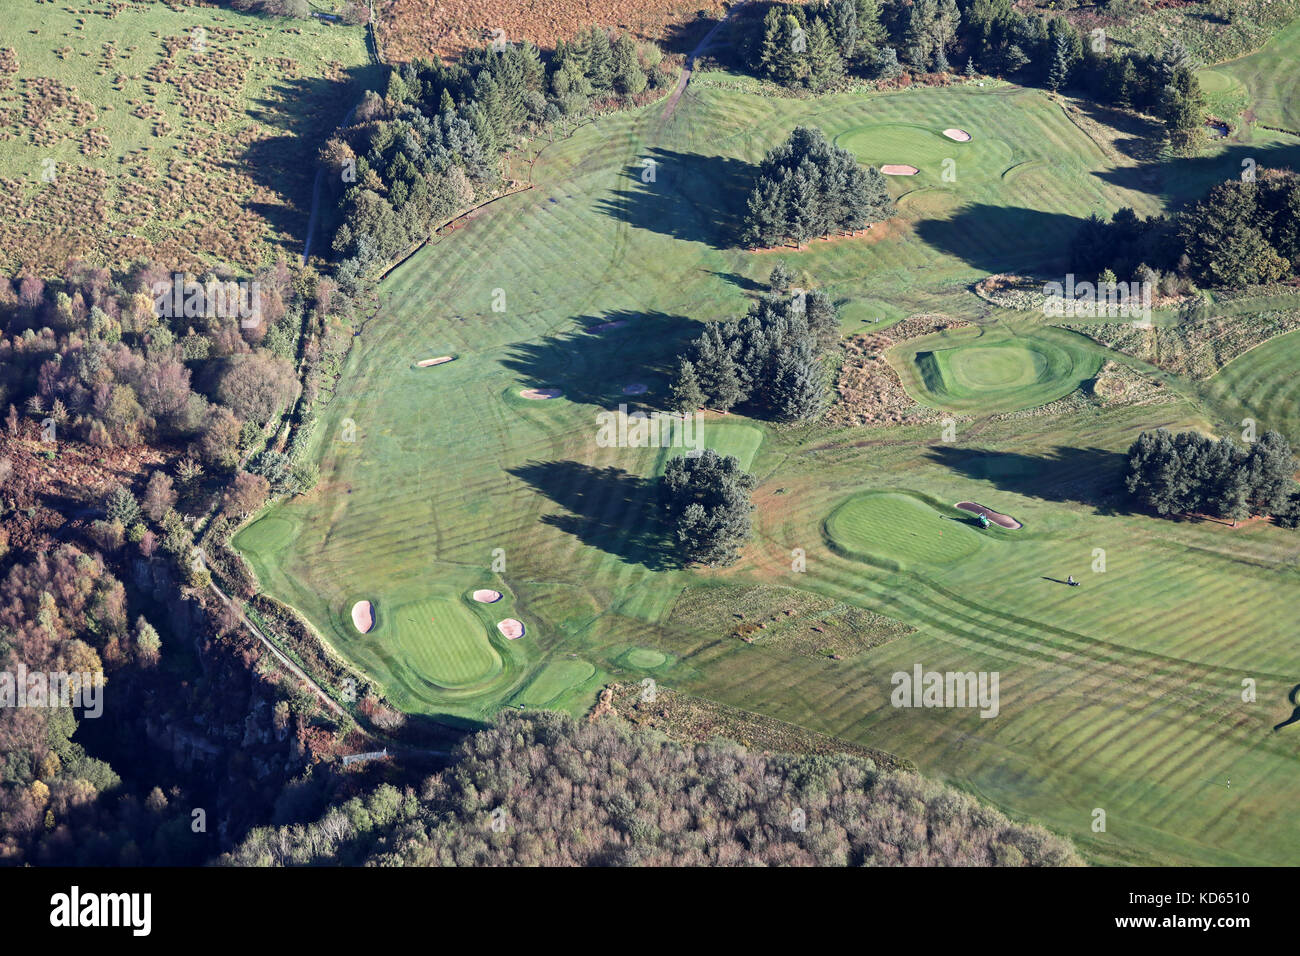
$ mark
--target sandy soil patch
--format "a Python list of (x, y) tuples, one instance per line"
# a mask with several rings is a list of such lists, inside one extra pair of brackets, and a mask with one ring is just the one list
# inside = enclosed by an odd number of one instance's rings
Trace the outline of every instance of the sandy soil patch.
[(903, 164), (885, 164), (880, 167), (881, 173), (885, 175), (900, 176), (913, 176), (919, 173), (919, 169), (914, 166)]
[(943, 135), (952, 140), (960, 142), (966, 142), (971, 140), (971, 135), (966, 131), (956, 128), (950, 128), (943, 131)]
[(503, 598), (501, 593), (495, 590), (489, 589), (480, 589), (473, 592), (472, 597), (476, 602), (488, 604), (495, 603)]
[(523, 398), (531, 400), (547, 400), (563, 396), (562, 390), (553, 388), (543, 388), (541, 389), (529, 388), (523, 390), (519, 393)]
[(502, 635), (511, 640), (516, 640), (524, 636), (525, 630), (523, 623), (514, 619), (506, 619), (498, 622), (497, 627)]
[(454, 360), (454, 356), (443, 356), (435, 358), (422, 360), (416, 363), (418, 367), (429, 367), (444, 364)]
[(355, 628), (361, 633), (367, 633), (374, 627), (374, 615), (372, 603), (368, 601), (359, 601), (354, 604), (351, 610), (351, 617)]

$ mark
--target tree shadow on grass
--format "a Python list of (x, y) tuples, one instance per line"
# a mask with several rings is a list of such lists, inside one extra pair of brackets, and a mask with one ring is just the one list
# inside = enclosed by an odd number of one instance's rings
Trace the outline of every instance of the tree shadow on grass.
[(1242, 143), (1229, 146), (1217, 154), (1168, 160), (1154, 159), (1136, 166), (1116, 168), (1093, 173), (1099, 178), (1116, 186), (1161, 197), (1175, 208), (1199, 199), (1213, 186), (1229, 180), (1240, 180), (1244, 170), (1252, 168), (1257, 172), (1269, 168), (1300, 169), (1300, 142), (1293, 145), (1254, 145)]
[(510, 473), (567, 510), (569, 514), (548, 514), (541, 517), (542, 522), (574, 536), (586, 545), (597, 548), (628, 563), (640, 564), (651, 570), (663, 570), (677, 566), (669, 551), (670, 536), (658, 504), (658, 479), (647, 479), (613, 466), (599, 467), (570, 460), (545, 462), (535, 461), (509, 469)]
[[(678, 356), (684, 354), (687, 343), (701, 334), (704, 324), (688, 317), (655, 311), (616, 310), (606, 313), (577, 316), (580, 328), (535, 341), (515, 344), (501, 363), (521, 378), (527, 387), (561, 389), (570, 401), (605, 406), (628, 400), (621, 390), (631, 382), (663, 386), (674, 376)], [(667, 388), (658, 387), (654, 394), (660, 401), (667, 398)], [(643, 395), (636, 400), (643, 404), (654, 399)]]
[[(640, 228), (679, 239), (704, 243), (719, 249), (734, 248), (758, 166), (742, 160), (655, 148), (648, 151), (625, 169), (622, 182), (611, 196), (598, 201), (597, 208), (606, 214)], [(653, 167), (646, 165), (645, 160), (653, 160)], [(653, 181), (645, 181), (653, 172)]]
[(1071, 242), (1083, 221), (1081, 217), (1020, 207), (973, 203), (962, 208), (948, 219), (925, 219), (916, 224), (915, 232), (926, 243), (941, 253), (959, 258), (973, 267), (990, 274), (1011, 271), (1034, 278), (1060, 278), (1065, 269)]
[[(1035, 456), (1009, 452), (938, 445), (931, 448), (927, 454), (932, 460), (970, 479), (990, 482), (995, 489), (1045, 501), (1081, 503), (1094, 508), (1098, 514), (1109, 515), (1133, 514), (1123, 482), (1128, 455), (1097, 448), (1056, 447), (1049, 455)], [(987, 507), (993, 507), (987, 502), (979, 502)]]

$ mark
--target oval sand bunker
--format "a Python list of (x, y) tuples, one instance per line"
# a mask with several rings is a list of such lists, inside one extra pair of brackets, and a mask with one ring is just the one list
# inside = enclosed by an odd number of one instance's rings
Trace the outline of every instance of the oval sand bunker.
[(519, 393), (523, 398), (531, 400), (547, 400), (557, 398), (562, 396), (562, 390), (553, 388), (547, 388), (539, 389), (529, 388), (523, 390)]
[(885, 175), (900, 176), (912, 176), (919, 173), (919, 169), (914, 166), (902, 164), (887, 164), (880, 167), (881, 173)]
[(943, 135), (952, 140), (960, 142), (966, 142), (971, 140), (971, 135), (967, 132), (963, 130), (955, 128), (951, 128), (943, 130)]
[(641, 383), (634, 383), (628, 385), (623, 388), (623, 394), (628, 395), (638, 395), (645, 394), (648, 390), (648, 386)]
[(472, 597), (476, 602), (488, 604), (495, 603), (503, 598), (501, 593), (495, 590), (489, 589), (481, 589), (473, 592)]
[(503, 636), (511, 640), (515, 640), (524, 636), (525, 630), (523, 623), (514, 619), (506, 619), (498, 622), (497, 627)]
[(999, 513), (973, 502), (960, 502), (955, 505), (957, 509), (983, 515), (990, 521), (1004, 528), (1011, 529), (1021, 529), (1022, 524), (1009, 516)]
[(361, 633), (367, 633), (374, 627), (374, 616), (372, 603), (368, 601), (359, 601), (354, 604), (351, 610), (351, 616), (354, 626)]
[(447, 363), (454, 360), (454, 356), (442, 356), (435, 358), (422, 360), (416, 363), (418, 367), (431, 367)]

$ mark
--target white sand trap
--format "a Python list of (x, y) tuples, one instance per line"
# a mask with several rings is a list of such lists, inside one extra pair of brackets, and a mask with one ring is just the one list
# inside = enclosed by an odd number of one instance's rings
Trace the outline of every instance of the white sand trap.
[(557, 398), (562, 396), (562, 390), (551, 388), (536, 389), (530, 388), (522, 390), (519, 394), (524, 398), (531, 400), (545, 400)]
[(418, 367), (429, 367), (444, 364), (454, 360), (454, 356), (443, 356), (435, 358), (422, 360), (417, 363)]
[(472, 597), (476, 602), (488, 604), (495, 603), (503, 598), (501, 593), (495, 590), (489, 589), (480, 589), (473, 592)]
[(589, 327), (589, 331), (596, 332), (602, 332), (620, 328), (628, 324), (627, 320), (617, 320), (600, 324)]
[(952, 140), (960, 142), (966, 142), (971, 140), (971, 135), (967, 132), (963, 130), (955, 128), (951, 128), (943, 130), (943, 135)]
[(374, 615), (372, 603), (368, 601), (359, 601), (354, 604), (351, 610), (352, 623), (360, 633), (367, 633), (374, 627)]
[(628, 395), (638, 395), (645, 394), (648, 390), (648, 386), (641, 383), (634, 383), (628, 385), (623, 388), (623, 394)]
[(887, 164), (880, 167), (881, 173), (885, 175), (898, 176), (912, 176), (920, 172), (918, 168), (910, 165), (900, 164)]
[(497, 627), (503, 636), (511, 640), (516, 640), (524, 636), (525, 630), (524, 625), (520, 621), (513, 619), (506, 619), (498, 622)]

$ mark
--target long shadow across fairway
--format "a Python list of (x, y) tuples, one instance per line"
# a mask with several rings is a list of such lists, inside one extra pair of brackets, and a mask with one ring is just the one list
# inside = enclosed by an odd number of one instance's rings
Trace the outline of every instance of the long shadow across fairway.
[(1159, 196), (1177, 206), (1200, 198), (1213, 186), (1229, 180), (1239, 180), (1246, 169), (1261, 170), (1271, 168), (1300, 168), (1300, 140), (1293, 145), (1262, 145), (1235, 144), (1212, 156), (1193, 157), (1169, 161), (1150, 161), (1137, 166), (1116, 168), (1093, 173), (1100, 179), (1123, 188)]
[[(533, 342), (515, 343), (501, 363), (532, 387), (559, 387), (570, 401), (599, 405), (627, 401), (620, 390), (630, 382), (668, 381), (676, 367), (676, 357), (683, 352), (684, 343), (701, 335), (704, 325), (689, 317), (654, 311), (615, 310), (608, 313), (577, 316), (580, 328)], [(667, 392), (661, 388), (658, 392), (663, 397)], [(637, 401), (646, 405), (644, 396)]]
[(1051, 455), (1039, 457), (995, 450), (960, 448), (942, 445), (932, 447), (928, 453), (930, 459), (972, 479), (991, 482), (996, 489), (1047, 501), (1076, 502), (1088, 505), (1105, 515), (1131, 514), (1122, 480), (1128, 458), (1124, 454), (1097, 448), (1078, 448), (1058, 446)]
[[(628, 181), (610, 197), (598, 201), (597, 206), (602, 212), (636, 227), (683, 240), (700, 242), (722, 249), (735, 247), (749, 192), (759, 167), (745, 161), (722, 156), (708, 156), (653, 147), (625, 169), (624, 176)], [(646, 159), (654, 161), (653, 168), (645, 164)]]
[(508, 471), (569, 511), (568, 515), (552, 514), (542, 516), (542, 522), (578, 538), (582, 543), (599, 549), (628, 563), (640, 564), (652, 570), (663, 570), (677, 565), (668, 551), (668, 530), (657, 506), (657, 482), (612, 466), (602, 468), (575, 461), (533, 461)]
[(987, 273), (1005, 272), (1010, 269), (1035, 278), (1059, 278), (1068, 256), (1070, 242), (1083, 221), (1081, 217), (1020, 207), (1001, 206), (984, 203), (973, 203), (961, 208), (948, 219), (926, 219), (916, 223), (915, 232), (922, 240), (941, 253), (954, 256)]

